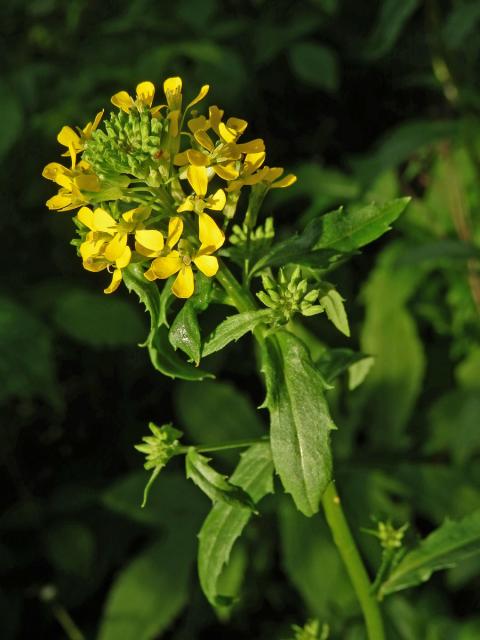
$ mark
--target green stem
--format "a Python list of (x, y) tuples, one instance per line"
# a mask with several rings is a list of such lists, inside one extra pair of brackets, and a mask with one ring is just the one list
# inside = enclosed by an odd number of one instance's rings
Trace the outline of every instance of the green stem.
[(257, 310), (257, 306), (250, 292), (246, 291), (222, 261), (220, 267), (216, 275), (217, 279), (223, 287), (240, 313), (247, 311)]
[(361, 606), (367, 629), (369, 640), (386, 640), (379, 605), (371, 591), (371, 584), (362, 560), (344, 515), (339, 497), (336, 491), (333, 481), (325, 491), (322, 501), (327, 521), (332, 533), (334, 540), (348, 573), (357, 597)]
[[(199, 453), (207, 452), (212, 452), (248, 447), (256, 444), (268, 442), (269, 440), (268, 436), (267, 436), (256, 439), (249, 439), (233, 441), (211, 445), (201, 445), (192, 447)], [(187, 446), (181, 446), (176, 450), (175, 455), (187, 453), (191, 447)]]

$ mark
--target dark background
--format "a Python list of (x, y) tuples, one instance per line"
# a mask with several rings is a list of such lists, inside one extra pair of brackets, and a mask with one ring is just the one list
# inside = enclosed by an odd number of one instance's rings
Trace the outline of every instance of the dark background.
[[(49, 212), (43, 204), (53, 193), (51, 184), (40, 177), (45, 163), (59, 160), (58, 132), (64, 124), (84, 126), (114, 93), (148, 79), (160, 88), (166, 76), (181, 75), (188, 98), (204, 83), (212, 85), (208, 101), (249, 122), (249, 136), (265, 138), (269, 164), (298, 173), (297, 185), (272, 195), (265, 206), (282, 234), (301, 227), (310, 217), (344, 204), (352, 206), (409, 194), (414, 202), (393, 231), (331, 276), (346, 299), (353, 335), (348, 342), (322, 319), (308, 325), (327, 344), (373, 351), (378, 358), (369, 380), (348, 399), (344, 383), (330, 394), (340, 431), (335, 442), (339, 487), (371, 570), (378, 565), (379, 547), (360, 527), (372, 527), (371, 515), (401, 523), (408, 519), (411, 543), (449, 517), (461, 517), (480, 505), (478, 446), (480, 360), (477, 269), (464, 248), (479, 243), (478, 63), (480, 2), (356, 2), (352, 0), (268, 1), (181, 0), (177, 2), (5, 1), (0, 10), (0, 151), (1, 173), (0, 365), (2, 516), (0, 523), (0, 620), (2, 638), (76, 638), (75, 624), (87, 638), (132, 640), (154, 638), (287, 638), (290, 626), (315, 616), (332, 626), (332, 638), (362, 639), (361, 620), (323, 523), (312, 524), (293, 513), (282, 497), (265, 500), (265, 513), (249, 528), (236, 573), (246, 573), (241, 598), (228, 623), (215, 617), (200, 592), (192, 565), (198, 529), (208, 506), (182, 478), (180, 462), (158, 480), (152, 509), (140, 513), (141, 490), (147, 476), (134, 445), (146, 434), (148, 421), (176, 423), (192, 442), (223, 440), (266, 429), (265, 413), (253, 414), (264, 393), (248, 338), (211, 360), (219, 382), (191, 384), (164, 379), (150, 368), (146, 351), (138, 348), (148, 328), (141, 306), (123, 288), (112, 297), (103, 296), (104, 274), (87, 274), (69, 243), (73, 236), (72, 213)], [(478, 560), (468, 567), (437, 576), (418, 592), (392, 597), (386, 604), (390, 638), (474, 639), (480, 637)], [(165, 547), (149, 556), (118, 597), (125, 619), (113, 623), (104, 612), (111, 590), (150, 544), (172, 544), (168, 537), (178, 537), (168, 564)], [(237, 458), (228, 456), (217, 461), (228, 472)], [(406, 256), (403, 272), (391, 261), (394, 255)], [(165, 624), (154, 623), (163, 602)], [(184, 571), (186, 577), (180, 587), (173, 577)], [(181, 570), (171, 556), (184, 558)], [(149, 609), (151, 593), (160, 598)]]

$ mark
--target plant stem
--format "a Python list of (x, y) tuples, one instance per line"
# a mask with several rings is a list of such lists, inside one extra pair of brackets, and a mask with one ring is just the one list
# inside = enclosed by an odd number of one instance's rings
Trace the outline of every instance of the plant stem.
[(385, 640), (385, 634), (379, 605), (371, 591), (371, 584), (364, 565), (344, 515), (339, 497), (336, 491), (333, 481), (327, 488), (322, 499), (325, 515), (334, 540), (348, 573), (357, 597), (361, 606), (367, 629), (369, 640)]
[(217, 280), (218, 280), (232, 300), (235, 306), (240, 313), (247, 311), (252, 311), (257, 309), (257, 306), (251, 294), (243, 288), (235, 277), (222, 261), (220, 267), (216, 275)]
[[(201, 445), (192, 447), (198, 452), (212, 452), (248, 447), (256, 444), (268, 442), (270, 438), (267, 436), (255, 439), (249, 439), (233, 441), (209, 445)], [(191, 447), (187, 446), (181, 446), (176, 451), (175, 455), (187, 453)]]

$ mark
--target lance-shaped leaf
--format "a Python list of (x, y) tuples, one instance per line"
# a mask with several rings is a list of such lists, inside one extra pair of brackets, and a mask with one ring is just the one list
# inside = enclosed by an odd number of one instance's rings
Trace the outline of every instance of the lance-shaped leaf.
[(319, 301), (324, 308), (328, 318), (340, 332), (350, 338), (350, 330), (347, 316), (341, 295), (333, 287), (325, 293), (320, 294)]
[(395, 221), (408, 205), (410, 198), (398, 198), (380, 205), (373, 203), (353, 211), (340, 209), (324, 215), (319, 218), (322, 228), (320, 235), (314, 247), (317, 250), (335, 250), (343, 252), (351, 252), (377, 239), (391, 228), (391, 223)]
[(130, 264), (127, 268), (123, 270), (123, 279), (127, 287), (130, 292), (134, 291), (144, 305), (150, 317), (150, 325), (151, 327), (149, 339), (160, 323), (160, 296), (158, 288), (156, 284), (147, 280), (144, 276), (142, 267), (138, 264)]
[(307, 516), (317, 513), (322, 495), (331, 479), (331, 471), (332, 467), (329, 434), (334, 425), (330, 416), (324, 393), (325, 383), (321, 375), (311, 359), (307, 349), (301, 341), (289, 332), (279, 331), (274, 335), (267, 337), (262, 348), (262, 370), (265, 374), (267, 390), (265, 406), (269, 410), (271, 419), (271, 445), (275, 468), (280, 477), (286, 491), (291, 494), (298, 509)]
[[(240, 537), (252, 514), (251, 510), (221, 502), (217, 502), (206, 518), (199, 534), (198, 567), (200, 582), (205, 595), (213, 606), (228, 605), (229, 600), (227, 595), (219, 593), (219, 580), (224, 566), (228, 563), (235, 541)], [(254, 445), (241, 455), (241, 460), (231, 477), (231, 481), (244, 490), (250, 496), (254, 503), (258, 503), (266, 494), (273, 492), (273, 465), (269, 443)]]
[(217, 327), (206, 340), (202, 352), (202, 356), (207, 356), (222, 349), (231, 342), (236, 341), (242, 337), (247, 333), (254, 330), (261, 322), (268, 322), (272, 315), (271, 310), (259, 310), (243, 312), (229, 317), (217, 326)]
[(191, 300), (187, 300), (184, 304), (172, 323), (169, 333), (169, 340), (174, 349), (180, 349), (198, 365), (201, 354), (201, 334), (196, 312)]
[(382, 585), (379, 592), (380, 597), (417, 585), (428, 580), (433, 572), (438, 570), (452, 567), (461, 561), (480, 552), (480, 508), (459, 521), (447, 521), (422, 541), (418, 547), (406, 554), (387, 579)]
[(190, 479), (215, 503), (221, 501), (234, 506), (246, 508), (254, 510), (255, 506), (250, 496), (241, 488), (230, 482), (225, 475), (220, 474), (209, 465), (210, 459), (200, 454), (194, 447), (189, 447), (186, 457), (186, 477)]
[(169, 341), (168, 330), (166, 326), (161, 326), (154, 332), (152, 340), (148, 345), (151, 360), (154, 367), (163, 374), (173, 378), (180, 378), (186, 380), (201, 380), (205, 378), (214, 378), (213, 374), (202, 370), (188, 363), (177, 355)]

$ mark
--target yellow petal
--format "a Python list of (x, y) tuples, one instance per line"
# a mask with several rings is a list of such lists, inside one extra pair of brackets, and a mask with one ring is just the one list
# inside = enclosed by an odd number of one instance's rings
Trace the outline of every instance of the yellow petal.
[(285, 169), (278, 167), (265, 167), (264, 176), (263, 174), (262, 180), (271, 183), (278, 179), (283, 173)]
[(95, 229), (94, 228), (94, 216), (93, 212), (90, 208), (86, 207), (82, 207), (77, 213), (77, 217), (80, 221), (84, 225), (91, 230)]
[(134, 105), (134, 101), (130, 95), (125, 91), (121, 91), (112, 96), (111, 101), (113, 105), (119, 108), (124, 112), (128, 113)]
[(164, 91), (167, 101), (168, 105), (170, 109), (177, 109), (177, 110), (181, 108), (181, 103), (182, 81), (180, 77), (172, 77), (165, 80), (163, 86)]
[(93, 213), (93, 226), (94, 230), (104, 231), (110, 234), (117, 224), (110, 214), (104, 210), (100, 208), (96, 208)]
[(257, 153), (248, 153), (245, 158), (244, 166), (244, 170), (246, 174), (251, 174), (261, 166), (265, 162), (266, 153), (264, 151)]
[(189, 298), (193, 294), (194, 290), (194, 278), (191, 266), (183, 265), (172, 287), (172, 291), (174, 295), (180, 298)]
[(209, 128), (209, 121), (202, 115), (197, 117), (193, 118), (188, 121), (188, 127), (192, 133), (194, 133), (199, 130), (205, 130)]
[(154, 272), (150, 267), (149, 269), (144, 272), (144, 276), (147, 280), (152, 281), (153, 281), (158, 278), (157, 277)]
[(189, 163), (196, 166), (208, 166), (208, 157), (203, 153), (197, 150), (189, 149), (186, 153)]
[(138, 84), (136, 88), (136, 93), (137, 97), (145, 106), (150, 107), (152, 105), (155, 93), (155, 87), (153, 83), (149, 81), (145, 81)]
[(199, 255), (193, 260), (198, 269), (208, 277), (213, 277), (217, 272), (219, 267), (217, 258), (213, 256), (207, 255)]
[(57, 176), (58, 174), (71, 173), (69, 169), (60, 164), (55, 162), (51, 162), (45, 166), (42, 172), (43, 177), (52, 181), (56, 181)]
[(152, 261), (151, 268), (157, 278), (165, 279), (180, 270), (184, 265), (182, 260), (178, 251), (175, 250), (170, 252), (167, 256), (159, 257)]
[(186, 150), (184, 152), (178, 153), (175, 155), (174, 160), (174, 164), (177, 166), (183, 166), (189, 163)]
[(248, 122), (239, 118), (231, 117), (227, 120), (226, 124), (229, 129), (236, 131), (238, 136), (242, 134), (248, 126)]
[(177, 137), (179, 132), (179, 126), (180, 110), (174, 110), (169, 113), (167, 117), (170, 121), (169, 134), (173, 137)]
[(226, 203), (226, 197), (225, 193), (222, 189), (218, 189), (213, 195), (208, 198), (207, 203), (207, 208), (217, 211), (222, 211)]
[(150, 216), (151, 212), (151, 207), (144, 205), (139, 206), (124, 213), (122, 217), (127, 223), (132, 224), (136, 224), (145, 220)]
[(296, 182), (297, 178), (294, 174), (290, 174), (275, 182), (271, 185), (271, 188), (285, 188), (290, 186)]
[(186, 111), (199, 102), (205, 98), (209, 91), (209, 85), (203, 85), (200, 90), (198, 94), (187, 106), (185, 110)]
[(175, 216), (175, 217), (170, 218), (169, 222), (168, 231), (167, 246), (171, 248), (178, 242), (182, 234), (183, 230), (183, 220), (179, 217)]
[(219, 134), (219, 125), (223, 117), (224, 111), (220, 109), (215, 105), (209, 107), (209, 123), (217, 135)]
[(64, 126), (61, 130), (57, 136), (57, 141), (64, 146), (68, 148), (71, 144), (75, 147), (81, 146), (81, 141), (79, 136), (72, 128), (68, 126)]
[(80, 190), (85, 191), (98, 192), (100, 189), (100, 182), (98, 176), (93, 174), (89, 175), (80, 175), (75, 178), (75, 183)]
[(57, 172), (55, 180), (56, 183), (61, 186), (67, 189), (67, 190), (71, 190), (72, 182), (72, 178), (65, 174), (66, 173)]
[(227, 127), (223, 122), (220, 122), (218, 127), (220, 138), (221, 136), (222, 140), (228, 143), (233, 142), (237, 139), (238, 135), (236, 131)]
[(46, 205), (50, 210), (65, 210), (65, 208), (72, 204), (72, 197), (64, 194), (58, 194), (47, 200)]
[(135, 240), (139, 242), (142, 246), (150, 250), (150, 251), (159, 252), (163, 249), (164, 245), (164, 240), (163, 236), (161, 232), (157, 230), (137, 230), (135, 234)]
[(237, 178), (240, 172), (235, 168), (235, 163), (231, 162), (233, 163), (212, 165), (212, 167), (216, 174), (221, 178), (225, 180), (232, 180)]
[(114, 237), (107, 245), (105, 248), (104, 253), (106, 259), (111, 262), (114, 262), (122, 258), (127, 244), (127, 235), (118, 233)]
[(200, 129), (194, 132), (194, 137), (197, 142), (203, 147), (211, 153), (214, 149), (214, 144), (212, 140), (205, 130)]
[(112, 279), (110, 284), (105, 290), (104, 288), (104, 293), (109, 294), (113, 293), (119, 286), (122, 280), (122, 273), (120, 269), (115, 269), (112, 275)]
[(123, 251), (121, 255), (116, 259), (115, 263), (117, 267), (117, 268), (122, 269), (126, 267), (130, 262), (131, 258), (131, 249), (127, 246), (126, 246)]
[(261, 152), (265, 150), (265, 145), (263, 139), (255, 139), (249, 142), (236, 145), (236, 148), (239, 152), (248, 154)]
[(94, 121), (91, 128), (91, 133), (93, 133), (98, 127), (103, 116), (104, 112), (103, 108), (102, 110), (97, 113), (95, 117)]
[(192, 196), (188, 196), (181, 205), (177, 208), (177, 212), (193, 211), (194, 209), (194, 200)]
[(199, 237), (202, 244), (203, 245), (217, 249), (223, 245), (225, 238), (223, 231), (219, 228), (213, 218), (206, 213), (202, 212), (199, 216)]
[(208, 185), (208, 176), (206, 168), (200, 166), (190, 165), (187, 169), (187, 178), (191, 186), (195, 192), (199, 196), (205, 196), (207, 191)]

